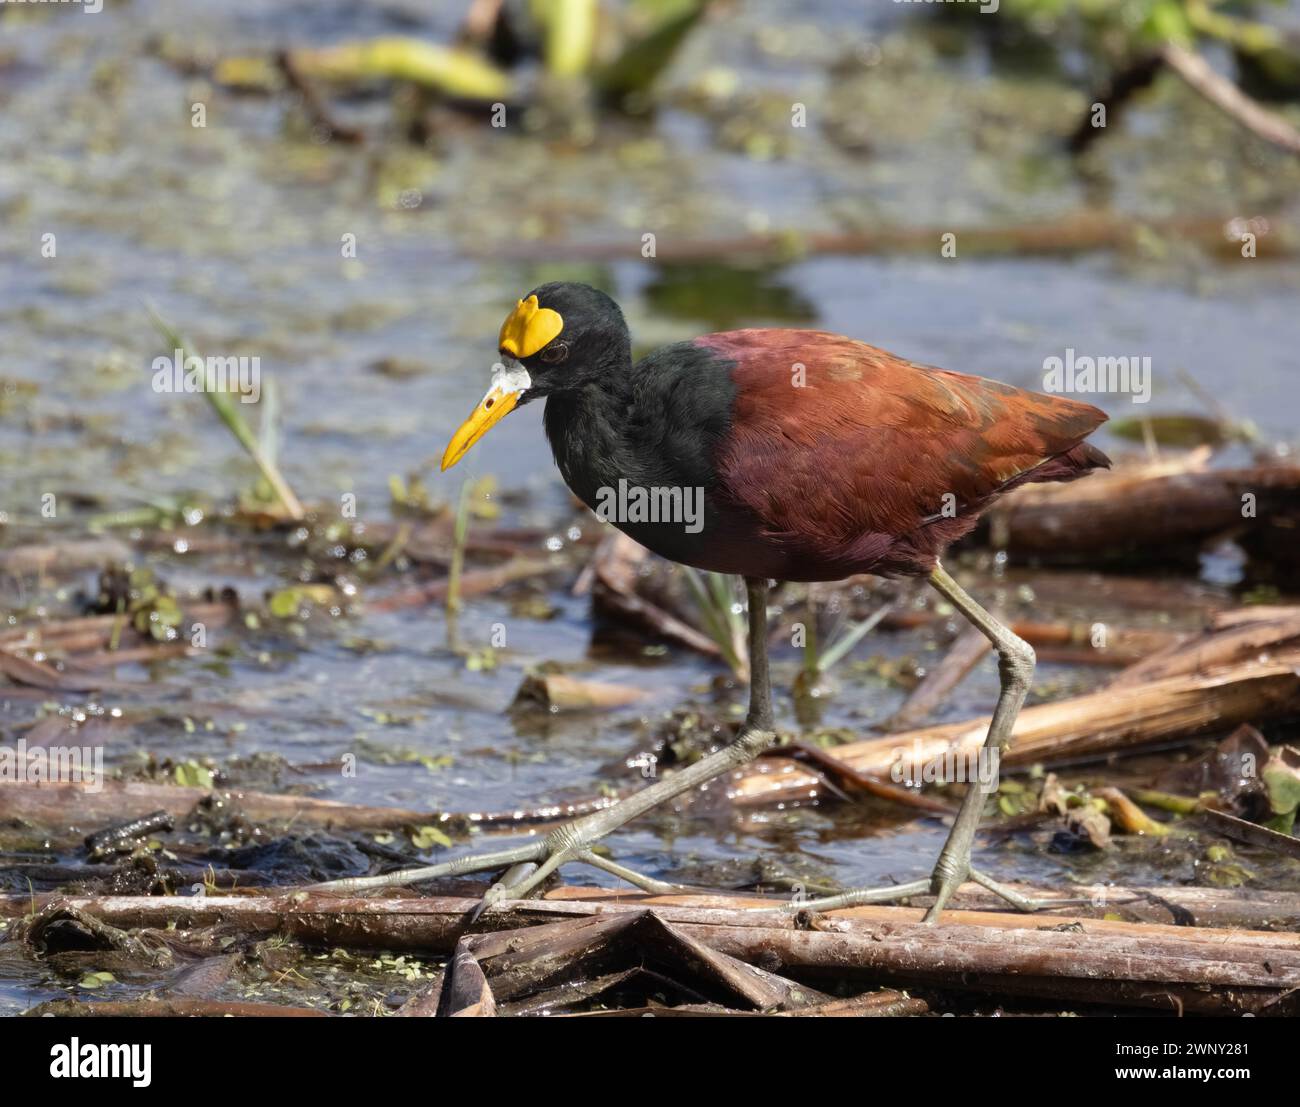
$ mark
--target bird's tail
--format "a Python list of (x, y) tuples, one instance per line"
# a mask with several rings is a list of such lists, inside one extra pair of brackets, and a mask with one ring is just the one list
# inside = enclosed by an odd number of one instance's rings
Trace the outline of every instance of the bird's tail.
[(1074, 480), (1099, 468), (1110, 469), (1112, 464), (1111, 459), (1097, 447), (1085, 441), (1058, 455), (1047, 460), (1026, 474), (1024, 483), (1061, 482)]

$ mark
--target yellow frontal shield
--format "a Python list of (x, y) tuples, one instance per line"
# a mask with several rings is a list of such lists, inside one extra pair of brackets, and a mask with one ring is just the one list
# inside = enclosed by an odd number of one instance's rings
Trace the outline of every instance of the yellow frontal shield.
[(539, 307), (536, 295), (530, 295), (527, 299), (519, 300), (515, 309), (502, 325), (499, 337), (499, 349), (517, 359), (528, 358), (543, 348), (563, 330), (563, 320), (559, 313), (552, 309)]

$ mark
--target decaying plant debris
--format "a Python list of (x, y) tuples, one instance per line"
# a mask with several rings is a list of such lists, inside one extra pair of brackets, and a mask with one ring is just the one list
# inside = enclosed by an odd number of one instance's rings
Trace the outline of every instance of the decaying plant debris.
[[(917, 993), (1014, 994), (1056, 1004), (1096, 1003), (1202, 1014), (1293, 1014), (1300, 973), (1300, 934), (1188, 923), (1193, 912), (1153, 890), (1114, 890), (1106, 919), (1079, 913), (1076, 905), (1034, 918), (977, 910), (956, 910), (937, 927), (922, 925), (917, 909), (867, 906), (814, 915), (774, 901), (712, 895), (654, 896), (562, 889), (539, 901), (510, 902), (467, 927), (477, 898), (351, 899), (304, 891), (242, 897), (50, 899), (41, 907), (10, 898), (0, 910), (19, 919), (11, 936), (49, 957), (52, 930), (61, 929), (61, 949), (118, 947), (131, 927), (143, 943), (202, 944), (204, 932), (241, 935), (243, 941), (290, 938), (307, 946), (394, 950), (447, 959), (443, 969), (396, 1012), (407, 1015), (482, 1016), (513, 1014), (604, 1013), (630, 1003), (632, 1015), (649, 1006), (718, 1013), (889, 1016), (924, 1014), (930, 1007)], [(1210, 897), (1211, 910), (1228, 919), (1234, 910), (1258, 919), (1269, 913), (1295, 918), (1296, 897)], [(1130, 908), (1170, 912), (1181, 924), (1122, 921), (1110, 916)], [(163, 983), (154, 1002), (170, 1004), (170, 985)]]
[[(430, 1016), (677, 1014), (896, 1017), (968, 1009), (996, 1000), (1059, 1008), (1141, 1009), (1179, 1013), (1292, 1014), (1300, 978), (1300, 892), (1242, 888), (1234, 847), (1296, 858), (1285, 799), (1294, 765), (1250, 727), (1294, 718), (1300, 708), (1300, 609), (1280, 603), (1233, 606), (1223, 599), (1134, 584), (1130, 610), (1188, 604), (1182, 624), (1073, 624), (1013, 619), (1016, 629), (1044, 649), (1101, 671), (1100, 687), (1035, 704), (1022, 713), (1007, 769), (1070, 765), (1239, 732), (1205, 755), (1203, 773), (1112, 787), (1062, 786), (1054, 774), (1033, 781), (984, 831), (989, 842), (1047, 831), (1104, 852), (1118, 835), (1167, 842), (1192, 857), (1199, 841), (1225, 886), (1119, 887), (1081, 882), (1031, 890), (1063, 905), (1040, 916), (1012, 916), (972, 886), (938, 928), (920, 926), (917, 904), (813, 914), (799, 908), (801, 892), (781, 899), (703, 891), (661, 896), (583, 888), (554, 888), (545, 899), (510, 904), (472, 920), (480, 886), (360, 898), (312, 888), (330, 877), (402, 866), (412, 854), (375, 843), (374, 835), (443, 849), (472, 834), (540, 828), (611, 802), (615, 790), (500, 813), (382, 807), (210, 781), (115, 778), (95, 789), (34, 780), (0, 790), (0, 812), (10, 836), (43, 827), (64, 844), (60, 860), (19, 853), (3, 865), (12, 894), (0, 903), (5, 945), (76, 986), (74, 997), (40, 1001), (30, 1014), (315, 1015), (334, 1012)], [(801, 738), (728, 781), (724, 802), (735, 818), (777, 807), (872, 797), (901, 818), (937, 818), (952, 810), (949, 798), (907, 787), (916, 762), (979, 747), (986, 720), (924, 725), (987, 655), (984, 642), (958, 636), (876, 736), (814, 745)], [(116, 613), (25, 621), (0, 632), (0, 664), (10, 697), (95, 695), (130, 704), (133, 682), (114, 675), (140, 658), (170, 656), (194, 623), (234, 636), (266, 602), (227, 591), (177, 603), (163, 633), (152, 633), (154, 611), (173, 611), (167, 586), (148, 578)], [(624, 630), (719, 659), (723, 650), (693, 619), (689, 593), (619, 534), (541, 560), (532, 552), (540, 534), (481, 525), (458, 529), (472, 560), (457, 581), (462, 595), (501, 591), (552, 573)], [(637, 686), (543, 669), (527, 677), (512, 710), (606, 714), (644, 701)], [(446, 576), (413, 583), (396, 560), (361, 593), (333, 588), (319, 599), (388, 610), (447, 601)], [(117, 563), (125, 548), (117, 540), (6, 555), (23, 572), (64, 577)], [(383, 550), (399, 539), (435, 573), (451, 564), (457, 529), (444, 514), (418, 526), (355, 537)], [(130, 724), (103, 712), (79, 719), (59, 712), (17, 731), (30, 743), (118, 739)], [(888, 633), (944, 632), (945, 616), (863, 581)], [(1060, 505), (1033, 494), (1007, 508), (1011, 520), (1073, 512), (1078, 493), (1064, 488)], [(1142, 505), (1150, 476), (1120, 472), (1106, 498), (1118, 520), (1129, 489)], [(375, 974), (339, 992), (315, 974), (322, 964)], [(1277, 766), (1272, 777), (1242, 782), (1232, 767), (1245, 755)], [(651, 759), (668, 772), (689, 748), (673, 739)], [(725, 740), (730, 724), (709, 730), (705, 745)], [(129, 990), (98, 1001), (89, 993), (108, 986)], [(1045, 596), (1056, 586), (1050, 574), (1033, 578)]]

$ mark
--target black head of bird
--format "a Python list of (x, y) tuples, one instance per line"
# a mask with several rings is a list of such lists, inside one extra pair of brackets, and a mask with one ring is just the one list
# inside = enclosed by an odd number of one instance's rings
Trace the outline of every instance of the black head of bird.
[(613, 374), (625, 373), (631, 366), (630, 336), (621, 309), (607, 294), (586, 285), (554, 281), (540, 286), (521, 299), (502, 325), (497, 347), (502, 359), (495, 368), (490, 386), (482, 400), (448, 445), (441, 463), (443, 471), (458, 462), (475, 442), (514, 408), (547, 396), (607, 382)]

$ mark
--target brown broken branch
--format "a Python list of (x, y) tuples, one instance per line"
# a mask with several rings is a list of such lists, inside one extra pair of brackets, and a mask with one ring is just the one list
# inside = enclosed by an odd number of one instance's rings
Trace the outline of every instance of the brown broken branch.
[(328, 1012), (312, 1008), (237, 1001), (194, 998), (146, 996), (138, 999), (89, 1001), (70, 999), (46, 1001), (24, 1012), (26, 1017), (185, 1017), (331, 1017)]
[(104, 780), (97, 791), (71, 782), (11, 783), (0, 789), (0, 818), (18, 818), (46, 829), (71, 828), (78, 837), (102, 824), (143, 817), (162, 810), (182, 823), (202, 804), (238, 810), (251, 821), (262, 823), (295, 823), (340, 829), (399, 829), (433, 825), (451, 834), (467, 834), (471, 825), (486, 830), (558, 822), (604, 808), (614, 801), (605, 796), (526, 809), (462, 814), (354, 804), (306, 796), (280, 795), (237, 789), (207, 789), (138, 781)]
[(800, 742), (795, 742), (765, 751), (764, 756), (775, 756), (812, 765), (837, 785), (842, 793), (862, 793), (932, 814), (949, 815), (955, 814), (955, 807), (943, 801), (926, 796), (917, 791), (856, 770), (829, 752), (819, 747)]
[(1217, 73), (1202, 56), (1176, 44), (1166, 43), (1161, 50), (1161, 60), (1194, 90), (1221, 110), (1236, 122), (1263, 140), (1291, 154), (1300, 154), (1300, 134), (1287, 120), (1253, 100), (1231, 81)]
[(642, 701), (651, 695), (648, 691), (638, 687), (601, 681), (589, 681), (558, 673), (540, 673), (526, 676), (516, 695), (516, 703), (534, 703), (557, 712), (574, 712), (607, 710), (625, 706)]
[(1268, 849), (1300, 861), (1300, 839), (1245, 820), (1224, 812), (1206, 808), (1200, 812), (1201, 819), (1211, 830), (1236, 841)]
[[(543, 560), (520, 557), (497, 567), (465, 571), (459, 579), (459, 593), (462, 597), (488, 594), (516, 582), (546, 575), (569, 568), (568, 563), (562, 558)], [(450, 580), (443, 578), (417, 588), (403, 590), (368, 602), (366, 606), (370, 611), (387, 612), (442, 602), (446, 599)]]
[[(123, 619), (116, 615), (98, 615), (56, 620), (19, 626), (0, 631), (0, 649), (67, 653), (75, 653), (107, 650), (116, 629), (120, 628)], [(227, 624), (237, 610), (233, 605), (222, 602), (206, 602), (185, 605), (186, 622), (201, 622), (209, 629)], [(121, 633), (141, 642), (147, 641), (128, 626)]]
[[(1089, 480), (1063, 485), (1030, 485), (1016, 490), (990, 512), (988, 526), (997, 543), (1016, 557), (1095, 561), (1099, 557), (1164, 557), (1172, 547), (1195, 551), (1199, 543), (1245, 527), (1268, 528), (1300, 511), (1300, 466), (1260, 466), (1242, 469), (1203, 469), (1194, 461), (1132, 467), (1092, 474)], [(1243, 497), (1248, 493), (1256, 498), (1253, 516), (1243, 515)]]
[[(782, 231), (720, 239), (699, 237), (670, 241), (661, 236), (657, 250), (660, 263), (681, 263), (725, 259), (769, 258), (782, 260), (807, 257), (885, 255), (907, 253), (932, 253), (945, 234), (954, 233), (966, 254), (1031, 256), (1064, 255), (1102, 250), (1132, 251), (1154, 236), (1195, 243), (1212, 252), (1238, 251), (1239, 243), (1225, 242), (1224, 229), (1233, 217), (1191, 216), (1137, 219), (1130, 214), (1100, 210), (1078, 210), (1050, 220), (995, 227), (909, 227), (881, 226), (866, 230), (808, 233)], [(487, 247), (468, 242), (461, 251), (467, 256), (491, 260), (545, 261), (558, 251), (555, 240), (542, 239), (530, 242), (495, 243)], [(565, 244), (562, 252), (576, 262), (630, 260), (640, 257), (640, 240)], [(1271, 256), (1289, 256), (1298, 246), (1281, 219), (1268, 214)]]
[(1185, 637), (1129, 667), (1115, 677), (1109, 687), (1123, 687), (1179, 675), (1201, 673), (1215, 668), (1248, 662), (1252, 659), (1300, 647), (1300, 607), (1239, 608), (1215, 616), (1209, 628), (1199, 634)]
[(968, 627), (957, 636), (939, 664), (930, 669), (900, 707), (884, 724), (884, 730), (905, 730), (922, 722), (934, 712), (992, 648), (990, 642), (978, 628)]
[[(1041, 760), (1064, 761), (1230, 729), (1240, 723), (1300, 713), (1300, 648), (1280, 651), (1267, 661), (1253, 661), (1200, 673), (1173, 676), (1132, 686), (1120, 686), (1022, 710), (1013, 732), (1012, 746), (1002, 761), (1007, 767), (1026, 766)], [(985, 741), (988, 719), (978, 719), (862, 740), (835, 748), (834, 756), (861, 772), (890, 778), (895, 765), (905, 774), (914, 767), (919, 777), (921, 764), (956, 755), (973, 756)], [(761, 805), (816, 797), (819, 780), (798, 766), (772, 756), (737, 772), (728, 791), (738, 805)]]
[[(1300, 934), (1124, 922), (1073, 915), (1052, 917), (952, 910), (936, 925), (923, 924), (918, 908), (869, 906), (805, 917), (774, 901), (710, 896), (701, 907), (691, 897), (631, 895), (612, 900), (576, 899), (508, 902), (480, 917), (479, 925), (495, 932), (472, 936), (460, 948), (478, 964), (483, 977), (468, 1003), (483, 1002), (483, 986), (494, 974), (521, 970), (511, 983), (517, 995), (554, 979), (566, 961), (535, 957), (550, 942), (599, 968), (603, 937), (624, 927), (660, 928), (661, 939), (712, 961), (711, 971), (730, 971), (737, 962), (781, 965), (781, 982), (762, 977), (743, 981), (751, 1002), (764, 1002), (791, 981), (814, 984), (822, 979), (866, 985), (919, 986), (1201, 1013), (1294, 1013), (1300, 982)], [(244, 897), (105, 897), (62, 900), (68, 907), (121, 927), (180, 928), (219, 926), (245, 933), (289, 936), (308, 944), (452, 953), (464, 937), (467, 919), (478, 902), (473, 898), (359, 899), (306, 892)], [(11, 915), (31, 909), (25, 896), (0, 900), (0, 912)], [(553, 938), (531, 929), (565, 921)]]
[(711, 657), (721, 657), (720, 648), (705, 634), (637, 593), (638, 570), (650, 553), (622, 532), (613, 532), (603, 540), (592, 560), (593, 574), (593, 602), (598, 609), (657, 635)]

